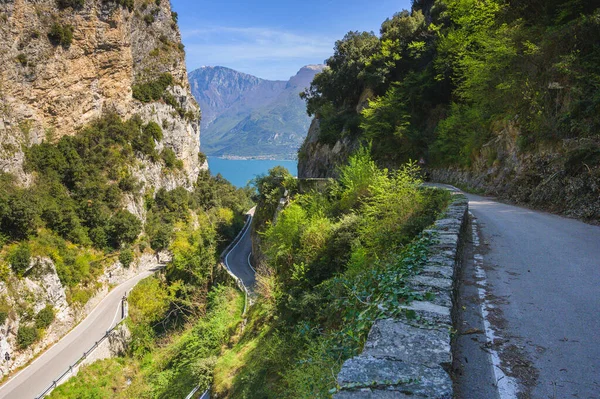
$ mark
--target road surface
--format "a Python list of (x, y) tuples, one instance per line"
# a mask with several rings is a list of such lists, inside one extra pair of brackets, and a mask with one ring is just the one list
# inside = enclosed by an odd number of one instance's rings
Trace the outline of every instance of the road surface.
[[(255, 211), (255, 207), (247, 212), (248, 217), (240, 240), (227, 253), (224, 260), (226, 267), (237, 277), (241, 280), (249, 295), (253, 295), (255, 283), (255, 271), (251, 263), (252, 246), (250, 233), (252, 220)], [(207, 389), (198, 399), (204, 399), (210, 397), (210, 389)], [(192, 397), (198, 388), (197, 386), (187, 397)]]
[(54, 380), (74, 363), (99, 340), (104, 336), (105, 332), (121, 320), (121, 300), (125, 293), (132, 289), (139, 281), (153, 274), (155, 270), (149, 270), (130, 279), (113, 289), (87, 317), (68, 334), (35, 360), (27, 367), (3, 384), (0, 388), (0, 399), (33, 399), (45, 390)]
[(251, 262), (251, 254), (252, 250), (250, 228), (254, 212), (254, 208), (248, 212), (248, 220), (246, 224), (247, 227), (238, 243), (229, 251), (225, 257), (225, 263), (229, 270), (240, 279), (248, 291), (252, 294), (255, 283), (255, 271), (252, 267)]
[[(464, 372), (459, 381), (457, 392), (462, 399), (490, 398), (579, 399), (600, 399), (600, 227), (545, 213), (508, 205), (475, 195), (467, 195), (474, 226), (472, 241), (465, 251), (464, 283), (461, 294), (463, 312), (459, 335), (458, 359)], [(471, 312), (470, 304), (480, 304), (479, 321)], [(470, 343), (479, 347), (481, 351), (461, 347)], [(489, 385), (497, 386), (493, 397), (489, 392)]]

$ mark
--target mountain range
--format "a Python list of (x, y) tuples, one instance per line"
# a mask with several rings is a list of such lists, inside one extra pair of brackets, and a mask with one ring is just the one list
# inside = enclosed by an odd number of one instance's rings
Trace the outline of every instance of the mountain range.
[(315, 75), (323, 69), (323, 65), (309, 65), (300, 69), (298, 73), (287, 81), (275, 81), (263, 79), (228, 68), (219, 66), (209, 66), (200, 68), (190, 73), (189, 78), (192, 93), (202, 109), (201, 129), (202, 133), (201, 149), (205, 154), (213, 156), (255, 158), (294, 159), (301, 144), (306, 136), (311, 120), (306, 113), (306, 105), (299, 95), (311, 82)]

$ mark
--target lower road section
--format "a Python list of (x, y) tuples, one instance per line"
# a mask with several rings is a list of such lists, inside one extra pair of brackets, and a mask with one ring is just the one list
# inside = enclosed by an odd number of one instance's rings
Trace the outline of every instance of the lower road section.
[[(480, 303), (483, 316), (482, 322), (467, 313), (459, 332), (467, 335), (485, 351), (495, 380), (491, 383), (498, 386), (500, 399), (512, 397), (543, 399), (565, 398), (600, 399), (600, 227), (553, 215), (504, 204), (481, 196), (468, 195), (474, 224), (473, 239), (475, 243), (465, 253), (472, 263), (466, 267), (467, 277), (479, 290), (462, 287), (464, 292), (471, 290), (472, 296), (466, 300)], [(481, 366), (481, 356), (468, 350), (459, 354), (465, 374), (464, 384), (477, 386), (477, 375), (489, 376)], [(458, 390), (464, 393), (463, 398), (478, 397), (469, 394), (469, 385)], [(479, 383), (489, 386), (489, 379)]]
[(0, 388), (0, 398), (7, 399), (33, 399), (46, 389), (51, 383), (71, 365), (77, 361), (85, 352), (104, 336), (105, 332), (121, 320), (121, 303), (123, 296), (141, 280), (153, 274), (155, 270), (151, 270), (142, 273), (121, 284), (112, 290), (91, 313), (88, 317), (57, 343), (35, 360), (27, 367), (3, 384)]
[(225, 261), (226, 265), (233, 274), (239, 278), (250, 293), (253, 291), (255, 283), (255, 271), (251, 263), (251, 255), (252, 251), (251, 234), (250, 232), (254, 208), (248, 213), (248, 219), (246, 224), (246, 228), (240, 239), (228, 253), (225, 257)]

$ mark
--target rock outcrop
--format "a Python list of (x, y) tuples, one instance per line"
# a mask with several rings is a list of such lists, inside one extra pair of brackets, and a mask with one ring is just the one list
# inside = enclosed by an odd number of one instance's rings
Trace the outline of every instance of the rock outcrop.
[(314, 118), (309, 129), (307, 136), (298, 153), (298, 178), (326, 178), (337, 177), (337, 172), (339, 167), (345, 164), (349, 156), (357, 149), (359, 145), (358, 141), (347, 136), (339, 139), (333, 144), (327, 143), (320, 140), (321, 129), (319, 118)]
[[(0, 170), (16, 174), (20, 182), (27, 184), (31, 178), (24, 173), (22, 147), (48, 140), (53, 141), (64, 135), (74, 135), (83, 126), (107, 112), (115, 112), (125, 118), (138, 114), (145, 121), (154, 121), (163, 127), (164, 140), (158, 145), (171, 147), (184, 165), (182, 176), (163, 176), (160, 171), (140, 169), (140, 175), (154, 186), (190, 185), (201, 167), (198, 160), (199, 142), (199, 110), (190, 92), (180, 35), (169, 1), (151, 2), (136, 0), (131, 2), (131, 7), (118, 5), (124, 1), (86, 0), (80, 8), (77, 1), (71, 2), (75, 7), (59, 8), (57, 0), (42, 0), (34, 2), (22, 0), (7, 0), (0, 4)], [(175, 83), (168, 89), (178, 103), (181, 113), (162, 101), (144, 103), (132, 98), (132, 85), (147, 82), (163, 73), (172, 74)]]

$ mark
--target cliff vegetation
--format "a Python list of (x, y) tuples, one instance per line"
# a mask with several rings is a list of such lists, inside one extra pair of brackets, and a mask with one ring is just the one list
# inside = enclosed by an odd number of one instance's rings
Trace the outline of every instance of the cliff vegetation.
[[(422, 188), (416, 168), (411, 163), (394, 172), (378, 168), (364, 147), (339, 171), (339, 180), (318, 189), (302, 189), (286, 170), (277, 168), (258, 180), (259, 198), (254, 227), (260, 236), (260, 250), (265, 258), (257, 266), (256, 303), (250, 308), (245, 330), (234, 345), (217, 360), (212, 395), (218, 398), (260, 397), (265, 398), (328, 398), (336, 389), (336, 376), (344, 360), (358, 353), (374, 320), (400, 312), (398, 305), (423, 297), (407, 286), (406, 279), (417, 271), (424, 263), (428, 238), (420, 235), (421, 231), (435, 220), (437, 213), (444, 208), (450, 196), (446, 192)], [(277, 212), (279, 201), (287, 190), (287, 206)]]
[(345, 158), (355, 148), (347, 142), (371, 142), (374, 159), (381, 165), (395, 168), (410, 159), (423, 159), (435, 171), (434, 176), (534, 205), (592, 220), (600, 219), (599, 189), (600, 171), (600, 85), (599, 55), (600, 13), (597, 2), (573, 0), (529, 1), (422, 0), (413, 2), (413, 10), (400, 12), (384, 22), (378, 35), (366, 32), (350, 32), (336, 43), (334, 55), (327, 60), (327, 69), (315, 77), (311, 86), (304, 94), (309, 114), (317, 118), (318, 126), (299, 151), (300, 173), (305, 176), (332, 175), (336, 169), (324, 166), (343, 149)]

